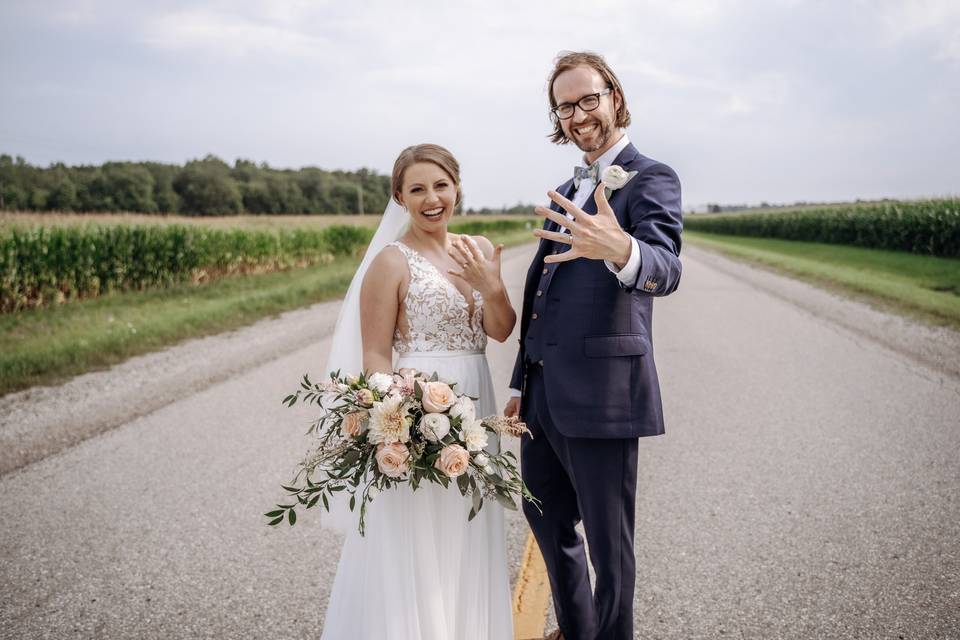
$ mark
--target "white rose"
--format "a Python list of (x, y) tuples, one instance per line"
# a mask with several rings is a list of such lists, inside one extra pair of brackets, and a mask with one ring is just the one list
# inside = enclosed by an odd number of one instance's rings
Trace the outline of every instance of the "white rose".
[(351, 374), (346, 376), (346, 380), (348, 385), (355, 385), (359, 383), (359, 377)]
[(474, 402), (468, 396), (461, 396), (450, 409), (449, 413), (451, 417), (460, 417), (463, 422), (470, 422), (476, 419)]
[(445, 414), (435, 413), (427, 413), (422, 416), (419, 428), (424, 437), (431, 442), (436, 443), (443, 439), (450, 431), (450, 423), (449, 419)]
[(378, 372), (368, 377), (367, 380), (368, 385), (376, 390), (381, 394), (385, 394), (389, 390), (393, 383), (393, 376), (384, 373)]
[(482, 421), (478, 420), (463, 423), (463, 441), (468, 451), (481, 451), (487, 444), (488, 438), (486, 430), (483, 426)]
[(621, 167), (617, 165), (610, 165), (601, 172), (600, 179), (607, 187), (614, 190), (619, 189), (625, 185), (630, 180), (630, 175)]
[(489, 465), (489, 458), (485, 454), (481, 453), (474, 456), (474, 461), (479, 467), (484, 468)]

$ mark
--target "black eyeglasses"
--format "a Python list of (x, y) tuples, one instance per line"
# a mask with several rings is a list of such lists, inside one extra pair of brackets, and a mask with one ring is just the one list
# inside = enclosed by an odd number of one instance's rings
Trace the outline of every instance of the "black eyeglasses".
[(555, 117), (561, 120), (568, 119), (574, 115), (576, 106), (585, 112), (593, 111), (599, 107), (601, 96), (609, 94), (612, 91), (610, 87), (600, 92), (586, 95), (581, 98), (575, 103), (565, 103), (554, 107), (551, 111)]

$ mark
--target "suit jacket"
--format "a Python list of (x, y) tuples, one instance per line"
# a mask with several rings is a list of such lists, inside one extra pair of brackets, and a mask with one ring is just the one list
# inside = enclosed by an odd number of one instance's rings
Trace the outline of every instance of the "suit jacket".
[[(681, 276), (680, 254), (682, 226), (680, 183), (676, 173), (666, 165), (639, 154), (633, 144), (628, 144), (612, 163), (638, 173), (624, 187), (613, 192), (608, 201), (623, 229), (639, 241), (641, 264), (636, 281), (623, 285), (601, 260), (580, 259), (556, 264), (547, 289), (543, 291), (545, 312), (539, 322), (537, 339), (542, 340), (542, 372), (549, 410), (559, 432), (569, 437), (619, 438), (658, 435), (664, 432), (661, 398), (651, 342), (652, 298), (667, 295), (676, 290)], [(533, 297), (541, 278), (544, 256), (561, 246), (542, 239), (526, 278), (521, 319), (520, 345), (510, 385), (526, 393), (525, 343), (530, 322)], [(556, 190), (570, 199), (574, 191), (572, 178)], [(586, 214), (596, 215), (596, 205), (592, 196), (583, 207)], [(543, 228), (558, 231), (557, 225), (547, 219)], [(553, 209), (562, 213), (560, 206), (551, 203)]]

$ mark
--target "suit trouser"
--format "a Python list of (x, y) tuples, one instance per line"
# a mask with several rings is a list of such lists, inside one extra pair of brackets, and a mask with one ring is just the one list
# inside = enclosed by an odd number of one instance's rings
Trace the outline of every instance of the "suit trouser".
[[(546, 400), (541, 367), (532, 364), (529, 368), (521, 413), (533, 437), (525, 434), (520, 442), (523, 478), (534, 495), (542, 501), (542, 513), (527, 501), (523, 502), (524, 512), (543, 555), (548, 570), (559, 626), (568, 640), (633, 640), (633, 603), (635, 580), (634, 534), (638, 452), (638, 439), (569, 438), (559, 432), (552, 421)], [(573, 527), (582, 520), (596, 577), (595, 592), (591, 593), (583, 539)]]

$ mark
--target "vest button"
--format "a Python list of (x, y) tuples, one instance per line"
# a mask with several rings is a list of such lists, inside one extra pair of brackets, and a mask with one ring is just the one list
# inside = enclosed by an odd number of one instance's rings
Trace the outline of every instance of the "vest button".
[(542, 359), (538, 361), (538, 365), (542, 367), (543, 367), (544, 363), (544, 362)]
[(533, 313), (531, 317), (532, 320), (534, 320), (538, 319), (538, 315), (537, 313)]
[(537, 298), (538, 297), (542, 296), (542, 290), (538, 290), (536, 293)]
[(548, 272), (548, 268), (545, 267), (543, 270), (543, 275), (546, 275)]

